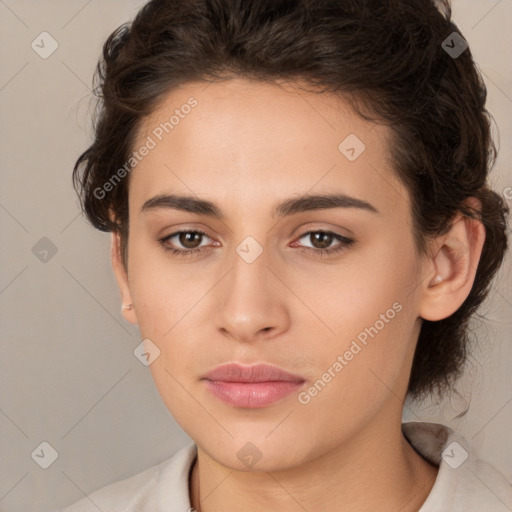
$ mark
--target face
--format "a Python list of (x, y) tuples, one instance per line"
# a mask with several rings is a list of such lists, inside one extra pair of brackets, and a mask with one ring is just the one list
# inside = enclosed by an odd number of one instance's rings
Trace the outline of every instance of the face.
[[(237, 79), (209, 84), (190, 83), (169, 93), (156, 112), (142, 123), (134, 149), (145, 154), (129, 174), (129, 213), (128, 274), (119, 278), (125, 302), (133, 302), (134, 309), (125, 313), (127, 320), (138, 323), (143, 339), (151, 340), (148, 351), (159, 354), (149, 366), (163, 400), (179, 424), (204, 451), (229, 468), (247, 469), (244, 454), (259, 456), (258, 470), (287, 469), (348, 444), (369, 425), (400, 420), (415, 344), (419, 330), (418, 305), (422, 268), (414, 246), (409, 195), (389, 165), (388, 128), (361, 120), (339, 97), (303, 91), (290, 85), (272, 85)], [(227, 362), (243, 365), (269, 364), (296, 376), (287, 382), (269, 383), (275, 376), (259, 375), (260, 383), (230, 383), (203, 379), (208, 373)]]

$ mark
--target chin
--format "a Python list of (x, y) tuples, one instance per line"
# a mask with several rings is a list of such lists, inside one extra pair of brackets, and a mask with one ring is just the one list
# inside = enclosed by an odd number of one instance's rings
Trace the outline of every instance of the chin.
[[(280, 432), (280, 436), (275, 432), (268, 436), (270, 430), (265, 428), (265, 432), (249, 434), (241, 433), (237, 435), (231, 430), (234, 438), (214, 439), (206, 433), (195, 440), (196, 444), (212, 458), (224, 466), (236, 471), (259, 472), (272, 472), (290, 469), (307, 461), (310, 450), (292, 434), (290, 430)], [(229, 431), (229, 425), (226, 426)]]

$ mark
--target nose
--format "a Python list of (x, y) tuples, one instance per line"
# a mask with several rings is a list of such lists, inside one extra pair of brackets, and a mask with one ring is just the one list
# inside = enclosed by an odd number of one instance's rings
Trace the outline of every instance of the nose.
[(280, 273), (274, 266), (270, 270), (265, 250), (261, 255), (250, 264), (237, 254), (233, 258), (233, 266), (217, 288), (215, 300), (218, 304), (215, 313), (215, 326), (223, 335), (244, 343), (250, 343), (258, 340), (274, 338), (289, 328), (290, 317), (287, 301), (287, 289), (276, 275)]

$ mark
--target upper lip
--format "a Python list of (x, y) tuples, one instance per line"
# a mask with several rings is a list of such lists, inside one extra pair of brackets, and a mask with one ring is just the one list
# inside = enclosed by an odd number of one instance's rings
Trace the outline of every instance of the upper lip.
[(300, 382), (305, 381), (302, 377), (288, 372), (276, 366), (261, 363), (248, 366), (237, 363), (227, 363), (217, 367), (203, 376), (203, 379), (215, 381), (236, 382), (264, 382), (277, 381)]

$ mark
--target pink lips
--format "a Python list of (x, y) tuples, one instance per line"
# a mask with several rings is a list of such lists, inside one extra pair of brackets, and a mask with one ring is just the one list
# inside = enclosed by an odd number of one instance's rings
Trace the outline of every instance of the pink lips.
[(285, 397), (298, 390), (306, 380), (301, 377), (287, 372), (277, 367), (266, 364), (258, 364), (250, 366), (244, 366), (233, 362), (220, 366), (208, 373), (202, 379), (211, 393), (228, 404), (238, 407), (251, 408), (259, 408), (267, 406)]

